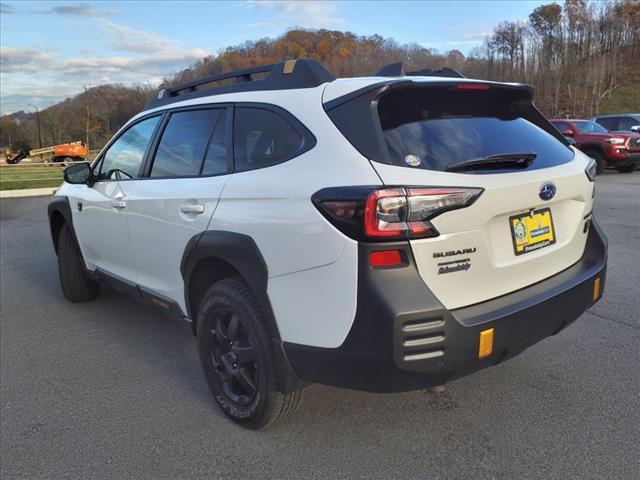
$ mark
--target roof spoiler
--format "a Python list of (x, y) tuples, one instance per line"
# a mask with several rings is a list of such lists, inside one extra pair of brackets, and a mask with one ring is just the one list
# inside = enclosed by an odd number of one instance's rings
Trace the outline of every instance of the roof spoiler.
[[(160, 89), (145, 106), (145, 110), (188, 99), (220, 94), (247, 91), (296, 89), (316, 87), (324, 83), (332, 81), (336, 78), (319, 63), (312, 59), (306, 59), (289, 60), (270, 65), (256, 67), (224, 73), (189, 82), (171, 87)], [(235, 78), (235, 83), (229, 85), (215, 86), (211, 88), (198, 88), (206, 85)], [(267, 77), (260, 79), (253, 78), (255, 75), (267, 73)]]
[(374, 76), (383, 77), (394, 77), (417, 76), (445, 77), (456, 78), (466, 78), (461, 73), (453, 69), (446, 67), (436, 70), (425, 68), (420, 70), (409, 72), (404, 72), (403, 62), (398, 62), (389, 64), (380, 69)]

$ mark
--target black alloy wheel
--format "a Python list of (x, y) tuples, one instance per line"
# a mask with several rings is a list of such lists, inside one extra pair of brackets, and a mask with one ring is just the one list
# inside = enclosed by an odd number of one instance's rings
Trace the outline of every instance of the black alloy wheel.
[(204, 292), (197, 315), (197, 337), (200, 360), (213, 397), (224, 414), (243, 427), (253, 429), (263, 429), (293, 414), (301, 402), (302, 386), (298, 385), (283, 392), (280, 387), (283, 383), (274, 358), (274, 336), (251, 290), (241, 277), (231, 277), (220, 280), (212, 285)]
[(249, 405), (255, 398), (257, 391), (259, 378), (255, 344), (244, 327), (240, 316), (228, 307), (218, 306), (209, 312), (214, 318), (210, 325), (214, 325), (209, 330), (211, 345), (211, 359), (214, 370), (222, 390), (227, 399), (240, 407)]

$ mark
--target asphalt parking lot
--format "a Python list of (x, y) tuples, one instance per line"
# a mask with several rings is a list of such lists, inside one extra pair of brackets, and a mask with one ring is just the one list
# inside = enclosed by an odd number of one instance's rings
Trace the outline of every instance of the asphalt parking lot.
[(3, 199), (0, 204), (1, 291), (0, 308), (0, 469), (2, 479), (119, 478), (341, 478), (606, 479), (640, 479), (640, 172), (629, 174), (608, 173), (597, 178), (596, 218), (609, 237), (609, 270), (605, 297), (571, 327), (507, 362), (448, 384), (446, 393), (435, 396), (425, 391), (396, 394), (368, 394), (315, 385), (307, 387), (305, 400), (296, 417), (266, 432), (245, 431), (226, 420), (212, 401), (199, 365), (194, 338), (185, 325), (158, 315), (107, 288), (94, 303), (74, 305), (65, 301), (59, 288), (56, 262), (46, 222), (46, 198)]

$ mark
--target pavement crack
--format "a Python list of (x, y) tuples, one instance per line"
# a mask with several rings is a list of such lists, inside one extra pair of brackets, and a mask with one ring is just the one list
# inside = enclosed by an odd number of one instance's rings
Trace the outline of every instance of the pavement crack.
[(631, 328), (636, 330), (640, 330), (640, 326), (635, 326), (631, 324), (612, 318), (607, 317), (601, 314), (599, 314), (591, 310), (587, 310), (586, 314), (587, 313), (589, 314), (605, 320), (611, 321)]

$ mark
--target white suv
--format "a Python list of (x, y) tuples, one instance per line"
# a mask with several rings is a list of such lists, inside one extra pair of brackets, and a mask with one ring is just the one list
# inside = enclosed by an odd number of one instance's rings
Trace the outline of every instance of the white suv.
[[(49, 204), (49, 217), (64, 296), (74, 303), (94, 299), (103, 281), (153, 307), (190, 322), (197, 337), (201, 361), (215, 399), (227, 416), (249, 428), (262, 428), (296, 409), (305, 383), (315, 382), (380, 393), (438, 386), (463, 375), (499, 363), (570, 324), (603, 294), (606, 265), (606, 240), (592, 218), (595, 164), (566, 141), (532, 104), (532, 87), (464, 79), (454, 71), (404, 73), (400, 64), (388, 65), (375, 77), (336, 79), (314, 60), (296, 60), (217, 76), (160, 91), (143, 112), (131, 119), (104, 148), (92, 166), (78, 163), (65, 169), (66, 182)], [(242, 81), (204, 89), (205, 84), (234, 78)]]

